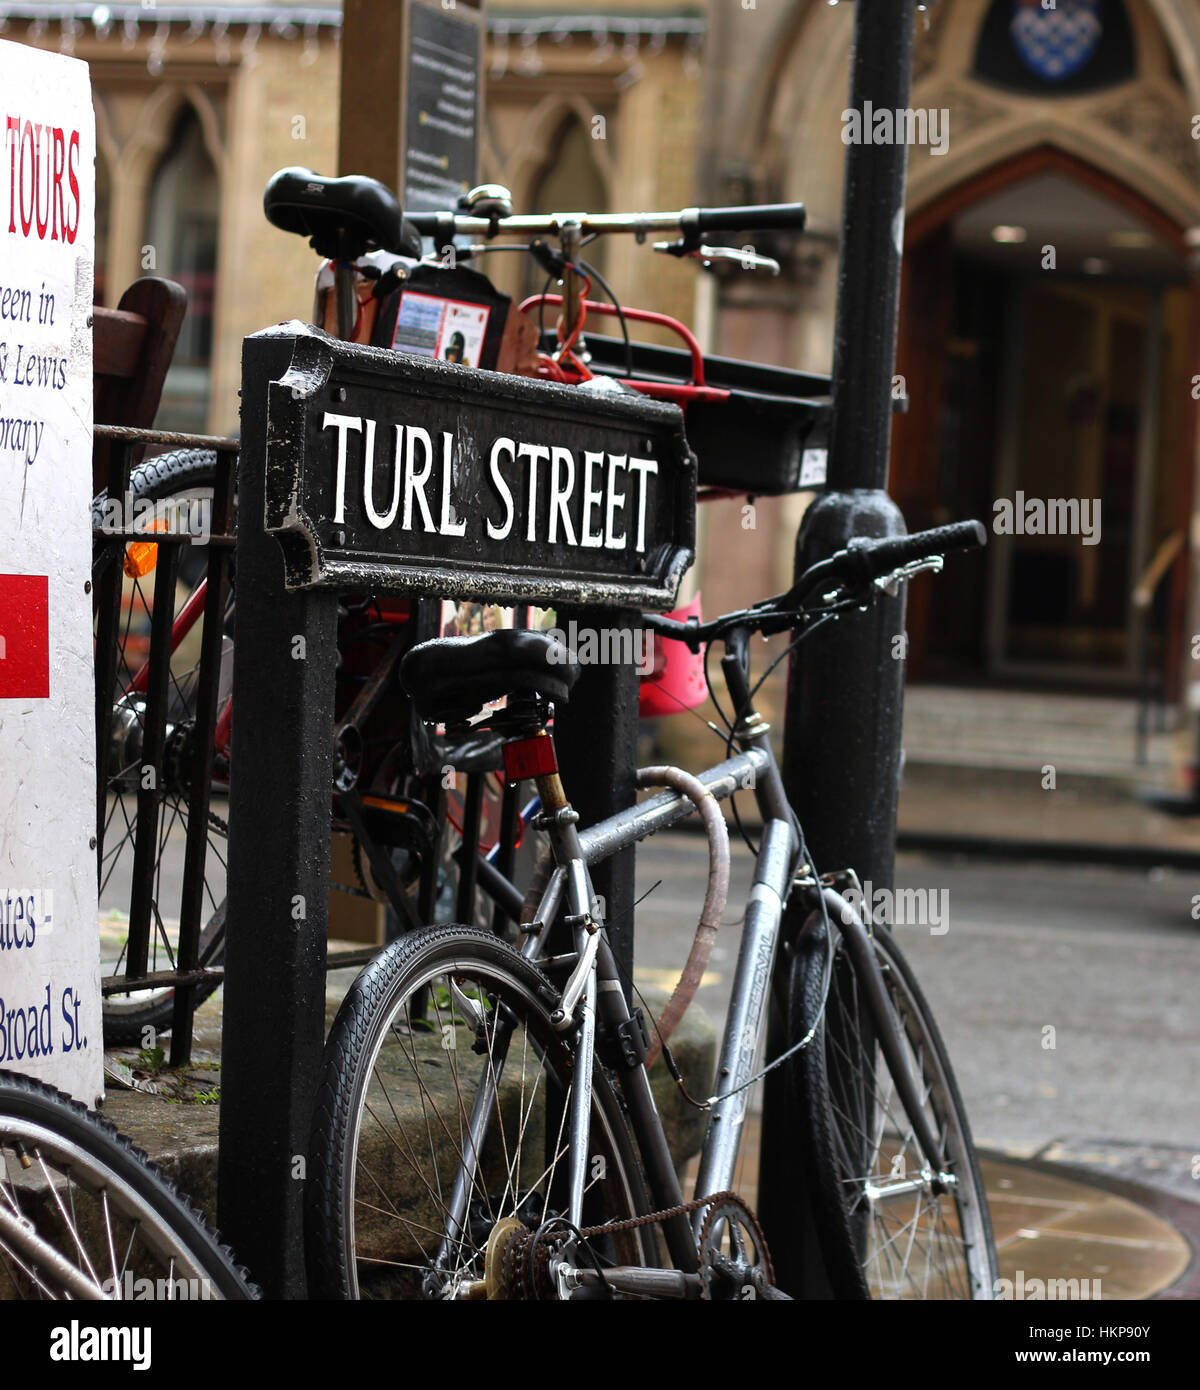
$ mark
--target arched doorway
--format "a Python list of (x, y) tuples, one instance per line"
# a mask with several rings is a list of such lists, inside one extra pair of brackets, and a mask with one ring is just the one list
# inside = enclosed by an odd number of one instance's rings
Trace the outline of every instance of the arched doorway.
[(960, 569), (955, 585), (915, 582), (910, 595), (910, 666), (914, 677), (957, 681), (983, 678), (1121, 689), (1140, 683), (1143, 661), (1174, 677), (1185, 587), (1182, 564), (1162, 587), (1147, 622), (1132, 601), (1133, 589), (1161, 545), (1187, 524), (1191, 498), (1189, 374), (1197, 302), (1187, 273), (1184, 229), (1142, 196), (1075, 155), (1042, 146), (1000, 162), (953, 188), (914, 214), (908, 225), (898, 360), (913, 406), (895, 425), (891, 486), (911, 528), (973, 514), (992, 526), (989, 556)]

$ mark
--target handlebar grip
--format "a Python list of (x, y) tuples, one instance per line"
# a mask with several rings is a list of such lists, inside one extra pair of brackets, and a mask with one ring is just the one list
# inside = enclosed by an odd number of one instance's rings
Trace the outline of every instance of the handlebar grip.
[(801, 231), (806, 223), (806, 207), (801, 203), (688, 209), (681, 221), (682, 228), (686, 232), (693, 229), (698, 232), (717, 231)]
[(847, 548), (847, 557), (864, 578), (874, 579), (893, 571), (906, 563), (956, 551), (980, 548), (986, 545), (987, 533), (981, 522), (974, 520), (942, 526), (900, 537), (876, 539), (860, 538), (852, 540)]

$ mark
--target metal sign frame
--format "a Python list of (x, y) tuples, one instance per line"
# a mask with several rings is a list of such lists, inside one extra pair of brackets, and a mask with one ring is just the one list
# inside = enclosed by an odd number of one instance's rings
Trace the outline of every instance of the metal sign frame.
[(448, 598), (665, 610), (673, 605), (680, 579), (694, 558), (696, 466), (677, 406), (607, 390), (600, 392), (478, 370), (434, 359), (344, 343), (306, 325), (291, 322), (245, 340), (242, 413), (263, 412), (266, 444), (264, 526), (284, 550), (286, 588), (394, 591)]

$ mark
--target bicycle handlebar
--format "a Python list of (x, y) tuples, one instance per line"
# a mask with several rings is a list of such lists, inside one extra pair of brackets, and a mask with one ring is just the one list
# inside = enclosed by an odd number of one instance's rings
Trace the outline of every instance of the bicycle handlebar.
[(854, 588), (869, 584), (909, 564), (958, 551), (980, 548), (986, 544), (986, 530), (979, 521), (966, 521), (892, 538), (855, 538), (845, 548), (808, 568), (790, 591), (759, 603), (752, 608), (727, 614), (703, 624), (694, 619), (684, 622), (649, 613), (642, 616), (643, 626), (663, 636), (682, 641), (694, 652), (703, 644), (740, 627), (770, 635), (795, 627), (804, 615), (804, 598), (818, 586), (845, 583)]
[(461, 234), (475, 234), (489, 238), (502, 235), (558, 235), (565, 229), (575, 228), (582, 233), (630, 233), (640, 237), (655, 233), (697, 234), (706, 231), (741, 231), (802, 230), (807, 216), (804, 204), (792, 203), (718, 208), (691, 208), (669, 212), (596, 214), (581, 212), (516, 215), (493, 218), (446, 212), (408, 212), (404, 216), (423, 235), (440, 239)]
[(943, 526), (905, 536), (878, 539), (858, 538), (851, 541), (842, 555), (846, 556), (836, 571), (850, 578), (858, 577), (873, 580), (912, 562), (959, 551), (980, 548), (986, 545), (986, 532), (981, 522), (972, 520)]

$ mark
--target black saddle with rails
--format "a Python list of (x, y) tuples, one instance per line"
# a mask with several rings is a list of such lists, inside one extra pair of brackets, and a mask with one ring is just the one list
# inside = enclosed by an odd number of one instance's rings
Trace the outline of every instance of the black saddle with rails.
[(331, 260), (352, 261), (370, 251), (381, 250), (415, 258), (421, 254), (421, 237), (406, 219), (394, 193), (383, 183), (365, 176), (326, 177), (299, 166), (284, 168), (273, 175), (265, 188), (263, 203), (266, 218), (280, 229), (308, 237), (315, 252)]
[(475, 636), (432, 639), (414, 646), (401, 661), (400, 678), (420, 717), (428, 722), (461, 723), (477, 714), (485, 704), (505, 696), (533, 693), (559, 704), (567, 703), (581, 668), (573, 652), (550, 634), (522, 629), (503, 629)]

